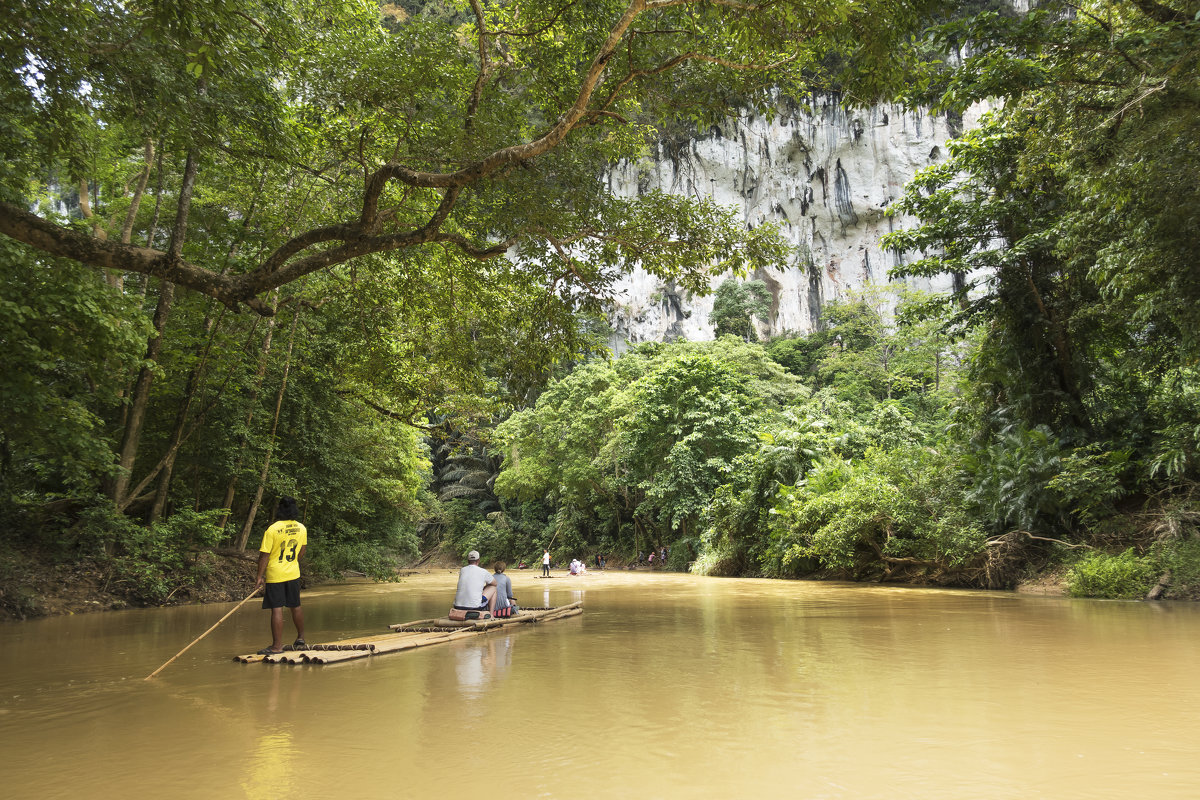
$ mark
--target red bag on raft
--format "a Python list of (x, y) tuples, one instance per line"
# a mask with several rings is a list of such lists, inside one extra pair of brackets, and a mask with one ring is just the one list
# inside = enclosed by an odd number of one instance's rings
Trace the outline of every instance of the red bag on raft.
[(452, 608), (448, 614), (448, 618), (453, 621), (463, 621), (484, 620), (492, 618), (492, 614), (486, 610), (468, 610)]

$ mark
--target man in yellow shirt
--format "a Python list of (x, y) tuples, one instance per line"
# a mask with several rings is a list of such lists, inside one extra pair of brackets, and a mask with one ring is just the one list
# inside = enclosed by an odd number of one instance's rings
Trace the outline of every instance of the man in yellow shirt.
[(307, 533), (305, 526), (298, 521), (299, 511), (296, 501), (290, 497), (282, 497), (279, 503), (275, 521), (264, 533), (260, 549), (256, 589), (265, 586), (263, 608), (271, 610), (271, 629), (273, 640), (272, 645), (257, 652), (263, 655), (282, 653), (283, 607), (290, 607), (292, 619), (297, 631), (297, 638), (292, 646), (293, 650), (305, 649), (303, 613), (300, 600), (300, 562), (306, 553)]

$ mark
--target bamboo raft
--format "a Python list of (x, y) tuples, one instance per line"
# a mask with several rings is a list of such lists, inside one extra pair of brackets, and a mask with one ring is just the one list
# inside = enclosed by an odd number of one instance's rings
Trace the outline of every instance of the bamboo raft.
[(308, 645), (304, 650), (285, 650), (281, 653), (269, 655), (252, 654), (235, 656), (234, 660), (243, 663), (252, 663), (327, 664), (391, 653), (455, 641), (507, 626), (551, 621), (583, 614), (582, 601), (576, 601), (564, 606), (544, 608), (522, 608), (517, 616), (467, 621), (454, 621), (444, 617), (390, 625), (392, 633), (353, 638), (330, 643)]

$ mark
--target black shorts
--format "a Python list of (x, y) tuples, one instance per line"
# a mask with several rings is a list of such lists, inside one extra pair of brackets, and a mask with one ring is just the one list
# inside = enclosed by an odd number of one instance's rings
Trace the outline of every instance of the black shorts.
[(296, 578), (288, 581), (265, 584), (265, 591), (262, 608), (269, 609), (284, 607), (293, 608), (300, 607), (300, 579)]

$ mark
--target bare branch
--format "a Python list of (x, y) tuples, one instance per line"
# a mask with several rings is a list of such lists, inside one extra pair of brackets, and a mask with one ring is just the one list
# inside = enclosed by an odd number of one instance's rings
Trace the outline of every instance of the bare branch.
[(1075, 544), (1054, 538), (1037, 536), (1027, 531), (1021, 530), (1013, 530), (1008, 533), (998, 537), (988, 540), (985, 545), (989, 547), (1004, 543), (1008, 538), (1014, 535), (1023, 535), (1032, 540), (1053, 542), (1069, 548), (1076, 549), (1080, 548), (1093, 549), (1090, 545), (1084, 544)]
[(640, 78), (663, 73), (673, 69), (686, 61), (697, 60), (712, 63), (732, 69), (762, 71), (773, 69), (795, 61), (800, 56), (794, 55), (769, 64), (749, 64), (738, 62), (734, 62), (695, 52), (691, 52), (678, 55), (654, 67), (640, 70), (632, 70), (624, 76), (606, 98), (600, 102), (600, 108), (605, 109), (614, 102), (627, 85)]
[(121, 232), (120, 241), (125, 244), (130, 244), (132, 240), (132, 233), (137, 214), (139, 210), (143, 194), (153, 167), (155, 154), (153, 139), (147, 136), (144, 147), (144, 166), (138, 177), (136, 186)]
[(614, 119), (624, 125), (629, 125), (629, 119), (615, 112), (601, 109), (590, 111), (580, 123), (588, 125), (598, 124), (601, 119), (606, 118)]
[(431, 433), (435, 431), (436, 427), (423, 424), (414, 421), (413, 416), (419, 412), (415, 409), (407, 415), (384, 407), (368, 399), (358, 392), (347, 390), (335, 390), (336, 394), (349, 398), (358, 402), (384, 416), (419, 430)]
[(262, 33), (264, 37), (269, 37), (270, 34), (268, 29), (260, 22), (249, 15), (235, 9), (231, 12), (244, 19), (250, 23)]
[(503, 241), (482, 249), (474, 245), (465, 237), (459, 234), (451, 233), (440, 233), (433, 239), (437, 241), (452, 244), (465, 254), (478, 260), (489, 260), (504, 254), (519, 241), (520, 237), (515, 235)]
[[(737, 2), (733, 0), (707, 0), (708, 4), (741, 11), (752, 12), (757, 12), (769, 7), (767, 4), (752, 4)], [(646, 10), (652, 10), (681, 6), (696, 5), (695, 0), (650, 0), (646, 4)]]
[(516, 38), (527, 38), (539, 36), (548, 30), (570, 9), (577, 3), (573, 0), (559, 9), (540, 27), (523, 30), (499, 29), (492, 32), (492, 36), (499, 37), (504, 36)]
[(490, 67), (487, 52), (487, 39), (488, 35), (483, 10), (478, 0), (468, 0), (475, 15), (478, 38), (479, 71), (470, 97), (468, 101), (466, 117), (464, 123), (465, 130), (470, 131), (482, 96), (483, 87), (490, 72)]
[(563, 140), (587, 112), (589, 103), (602, 76), (617, 47), (636, 18), (646, 10), (646, 0), (632, 0), (623, 15), (611, 29), (605, 41), (598, 49), (579, 86), (574, 103), (542, 136), (529, 142), (503, 148), (482, 159), (451, 173), (438, 173), (413, 170), (397, 163), (384, 164), (372, 177), (371, 186), (377, 181), (393, 179), (412, 186), (435, 188), (461, 187), (482, 179), (507, 166), (529, 160), (550, 151)]

